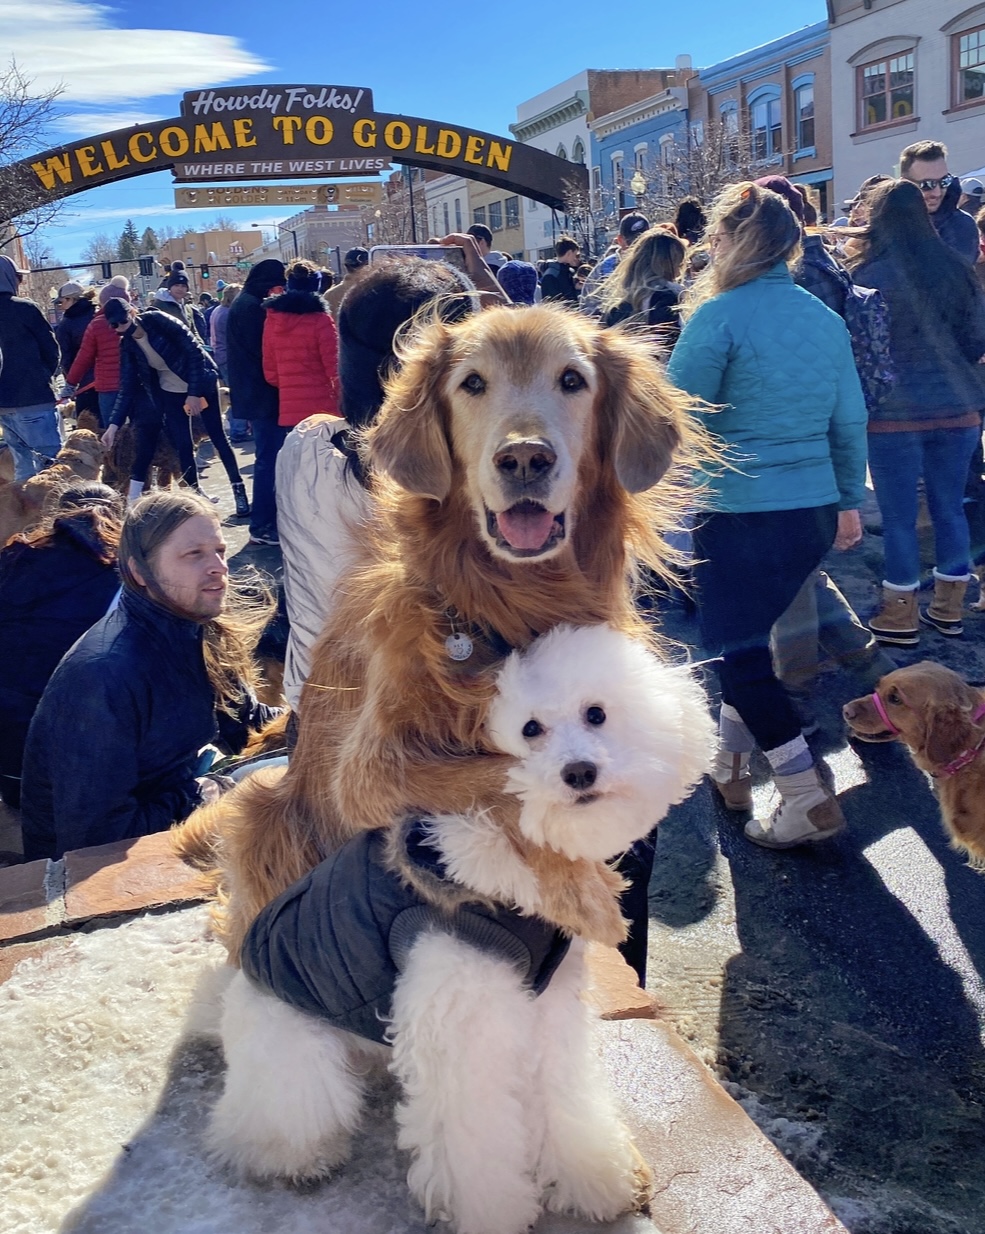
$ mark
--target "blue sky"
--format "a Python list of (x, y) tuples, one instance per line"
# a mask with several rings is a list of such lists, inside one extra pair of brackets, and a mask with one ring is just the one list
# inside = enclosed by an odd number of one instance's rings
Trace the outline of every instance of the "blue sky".
[[(569, 0), (566, 4), (451, 6), (431, 0), (342, 4), (233, 0), (131, 0), (103, 5), (84, 0), (0, 0), (0, 55), (13, 54), (23, 72), (41, 86), (64, 84), (59, 128), (52, 132), (52, 144), (146, 119), (177, 115), (181, 93), (194, 87), (245, 82), (303, 82), (371, 87), (377, 109), (443, 120), (507, 135), (517, 104), (586, 68), (641, 68), (673, 66), (676, 55), (687, 52), (699, 68), (825, 18), (824, 0), (759, 0), (754, 6), (719, 0), (656, 6), (652, 0), (621, 0), (609, 10), (595, 0)], [(58, 258), (72, 262), (94, 232), (118, 234), (129, 216), (139, 227), (198, 225), (216, 212), (174, 211), (171, 174), (158, 172), (69, 198), (60, 221), (46, 236)], [(242, 226), (279, 217), (267, 211), (235, 210)]]

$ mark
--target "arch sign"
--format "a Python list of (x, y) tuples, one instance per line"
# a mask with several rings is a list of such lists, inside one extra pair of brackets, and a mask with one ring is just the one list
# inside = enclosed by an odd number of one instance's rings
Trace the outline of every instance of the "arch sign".
[(586, 168), (510, 139), (448, 123), (374, 111), (371, 91), (365, 88), (312, 85), (252, 85), (190, 91), (183, 96), (180, 117), (120, 129), (54, 148), (5, 168), (6, 176), (13, 176), (28, 209), (44, 202), (149, 172), (171, 168), (176, 183), (366, 176), (388, 171), (391, 161), (471, 178), (563, 210), (566, 193), (587, 191)]

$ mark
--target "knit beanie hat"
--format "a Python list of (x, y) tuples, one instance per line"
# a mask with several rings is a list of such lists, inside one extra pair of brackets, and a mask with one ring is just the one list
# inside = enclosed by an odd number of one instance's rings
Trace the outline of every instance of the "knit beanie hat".
[(772, 175), (759, 178), (755, 181), (756, 185), (771, 191), (784, 198), (797, 220), (802, 229), (805, 223), (804, 212), (804, 199), (793, 184), (786, 177), (779, 175)]
[(514, 303), (530, 305), (534, 303), (537, 284), (537, 270), (531, 263), (511, 259), (500, 267), (497, 277), (503, 289)]
[(119, 285), (118, 283), (111, 282), (104, 285), (100, 290), (98, 300), (100, 306), (104, 307), (109, 300), (116, 298), (129, 302), (129, 293), (127, 287)]

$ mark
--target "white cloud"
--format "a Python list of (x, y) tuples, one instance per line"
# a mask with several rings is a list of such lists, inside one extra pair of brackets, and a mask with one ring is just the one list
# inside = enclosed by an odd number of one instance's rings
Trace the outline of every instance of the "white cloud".
[[(44, 89), (64, 85), (62, 98), (96, 104), (182, 93), (197, 86), (234, 81), (268, 71), (270, 66), (229, 36), (172, 30), (121, 29), (113, 26), (111, 9), (81, 0), (0, 0), (0, 48), (5, 60), (12, 57), (35, 86)], [(101, 125), (102, 132), (113, 125)]]
[(159, 120), (163, 116), (156, 114), (146, 113), (135, 108), (131, 110), (121, 110), (109, 112), (76, 112), (59, 116), (54, 122), (56, 127), (67, 136), (86, 136)]

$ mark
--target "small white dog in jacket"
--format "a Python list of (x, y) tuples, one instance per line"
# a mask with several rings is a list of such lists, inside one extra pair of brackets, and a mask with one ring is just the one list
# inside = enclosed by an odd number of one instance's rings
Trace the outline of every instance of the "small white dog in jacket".
[(214, 1155), (254, 1176), (310, 1179), (327, 1175), (346, 1159), (362, 1103), (366, 1052), (384, 1057), (403, 1090), (397, 1109), (398, 1145), (410, 1153), (409, 1187), (430, 1220), (447, 1219), (459, 1234), (522, 1234), (545, 1207), (601, 1221), (645, 1205), (650, 1177), (622, 1123), (593, 1048), (589, 1013), (582, 999), (584, 944), (544, 919), (536, 875), (522, 855), (530, 843), (587, 862), (613, 859), (648, 832), (706, 774), (716, 745), (704, 692), (689, 669), (665, 665), (650, 649), (607, 626), (559, 627), (505, 660), (486, 726), (495, 745), (512, 758), (506, 788), (520, 800), (516, 827), (486, 811), (469, 816), (416, 816), (387, 832), (357, 837), (263, 910), (247, 934), (240, 971), (227, 991), (221, 1034), (229, 1071), (209, 1129)]

